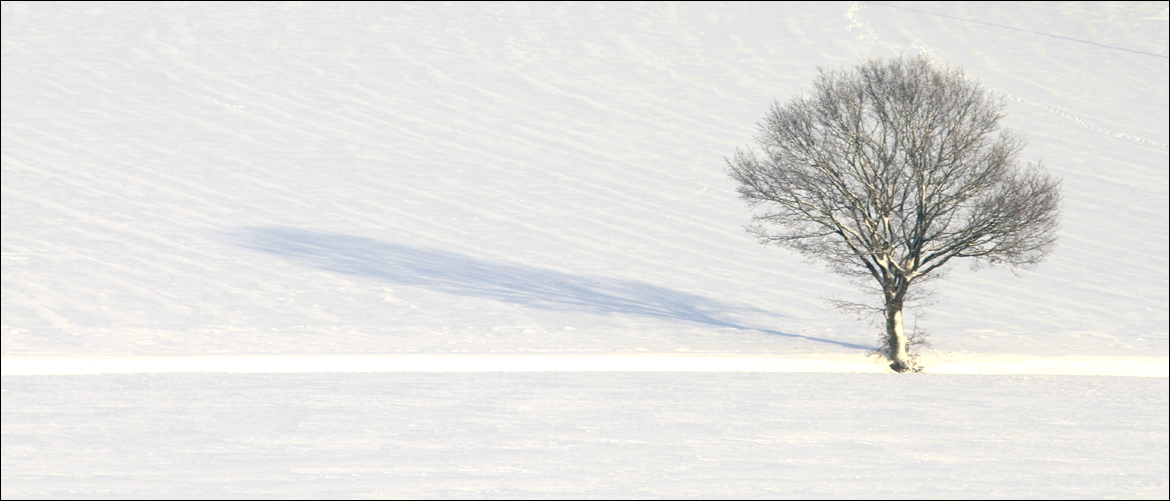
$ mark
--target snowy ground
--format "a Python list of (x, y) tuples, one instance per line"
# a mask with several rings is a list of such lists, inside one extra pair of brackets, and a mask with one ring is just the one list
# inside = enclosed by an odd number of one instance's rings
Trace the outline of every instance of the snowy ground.
[[(1166, 489), (1166, 378), (959, 376), (944, 372), (1163, 375), (1170, 350), (1170, 17), (1165, 3), (778, 3), (728, 4), (20, 3), (4, 2), (2, 34), (0, 351), (4, 358), (3, 496), (182, 494), (199, 484), (211, 495), (330, 493), (682, 495), (902, 495), (918, 478), (950, 479), (966, 491), (908, 491), (917, 496), (1163, 496)], [(873, 370), (874, 329), (824, 307), (826, 297), (858, 298), (852, 286), (784, 251), (759, 246), (739, 228), (749, 219), (723, 172), (723, 158), (747, 143), (768, 104), (806, 89), (818, 66), (852, 65), (868, 58), (917, 53), (957, 66), (1008, 100), (1007, 124), (1032, 140), (1024, 155), (1064, 178), (1064, 220), (1059, 249), (1038, 270), (1022, 274), (955, 267), (921, 322), (935, 343), (925, 376), (687, 372), (739, 360), (791, 361), (855, 373)], [(64, 376), (92, 364), (130, 364), (84, 373), (144, 371), (142, 363), (210, 367), (219, 361), (408, 356), (457, 368), (467, 355), (528, 367), (552, 356), (557, 368), (630, 356), (666, 372), (396, 374), (164, 374)], [(360, 427), (403, 447), (404, 469), (378, 471)], [(926, 439), (915, 443), (896, 422), (865, 419), (866, 409), (890, 413), (934, 409), (922, 422)], [(321, 420), (265, 430), (258, 425), (283, 414), (275, 403), (323, 412)], [(465, 442), (457, 430), (480, 411), (500, 439)], [(735, 434), (722, 435), (719, 409), (697, 409), (714, 397), (734, 400)], [(696, 425), (655, 428), (661, 417), (694, 413)], [(413, 416), (428, 419), (415, 435), (387, 432)], [(216, 427), (247, 415), (253, 428)], [(801, 418), (811, 429), (777, 438)], [(365, 476), (342, 486), (340, 474)], [(682, 387), (702, 389), (672, 400)]]
[(854, 64), (866, 58), (924, 51), (1009, 96), (1008, 124), (1032, 139), (1024, 157), (1043, 161), (1064, 180), (1065, 214), (1059, 249), (1041, 268), (1018, 279), (1002, 269), (970, 273), (959, 264), (923, 321), (940, 351), (1045, 356), (1166, 356), (1168, 349), (1168, 35), (1164, 4), (912, 4), (913, 10), (873, 4), (579, 5), (534, 3), (439, 6), (404, 4), (3, 4), (3, 315), (0, 325), (4, 355), (125, 355), (420, 353), (842, 353), (871, 347), (876, 331), (823, 306), (825, 296), (856, 297), (852, 286), (784, 251), (760, 246), (740, 229), (749, 217), (723, 172), (723, 158), (748, 141), (768, 104), (807, 89), (816, 67)]
[(500, 498), (504, 497), (799, 498), (1164, 498), (1167, 490), (1168, 388), (1166, 378), (855, 374), (607, 373), (223, 374), (159, 374), (4, 378), (4, 497), (263, 497)]
[[(329, 373), (434, 372), (790, 372), (877, 373), (893, 372), (888, 368), (889, 362), (880, 356), (815, 355), (796, 358), (779, 358), (774, 356), (732, 357), (704, 354), (682, 355), (655, 354), (643, 355), (432, 355), (222, 356), (180, 357), (4, 358), (2, 372), (3, 376), (77, 375), (196, 372), (257, 373)], [(1166, 378), (1170, 370), (1166, 358), (1156, 357), (1133, 359), (1070, 357), (1040, 359), (1016, 356), (936, 356), (922, 356), (919, 361), (934, 374), (1070, 375), (1148, 377)]]

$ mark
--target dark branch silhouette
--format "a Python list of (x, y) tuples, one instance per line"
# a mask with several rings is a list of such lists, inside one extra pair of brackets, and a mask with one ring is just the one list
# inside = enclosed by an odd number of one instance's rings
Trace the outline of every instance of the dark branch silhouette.
[(955, 258), (974, 258), (973, 265), (988, 264), (1030, 269), (1044, 259), (1055, 246), (1060, 204), (1059, 182), (1037, 165), (1022, 165), (1017, 157), (1024, 145), (1023, 138), (999, 126), (1005, 104), (978, 85), (966, 79), (958, 68), (937, 68), (923, 57), (873, 61), (849, 70), (820, 72), (810, 96), (797, 97), (786, 105), (774, 104), (761, 124), (757, 142), (761, 152), (740, 148), (728, 162), (728, 174), (739, 183), (738, 193), (752, 208), (761, 207), (748, 231), (765, 243), (777, 244), (828, 264), (831, 270), (877, 288), (886, 325), (881, 347), (899, 373), (915, 368), (903, 329), (902, 308), (918, 287)]

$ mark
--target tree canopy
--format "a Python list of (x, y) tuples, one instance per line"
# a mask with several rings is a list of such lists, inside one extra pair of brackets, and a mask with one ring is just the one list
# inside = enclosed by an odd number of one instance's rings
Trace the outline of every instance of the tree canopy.
[(912, 369), (902, 325), (902, 307), (913, 285), (935, 273), (955, 258), (971, 258), (981, 263), (1031, 269), (1055, 249), (1060, 203), (1059, 182), (1038, 164), (1023, 163), (1018, 157), (1025, 144), (1023, 137), (1001, 126), (1005, 103), (954, 67), (938, 67), (922, 56), (870, 61), (849, 70), (821, 70), (809, 95), (797, 97), (785, 104), (774, 103), (759, 126), (757, 149), (739, 149), (728, 161), (728, 175), (738, 183), (738, 193), (756, 212), (747, 230), (765, 243), (777, 244), (828, 264), (833, 271), (877, 286), (883, 299), (887, 327), (881, 344), (896, 371)]

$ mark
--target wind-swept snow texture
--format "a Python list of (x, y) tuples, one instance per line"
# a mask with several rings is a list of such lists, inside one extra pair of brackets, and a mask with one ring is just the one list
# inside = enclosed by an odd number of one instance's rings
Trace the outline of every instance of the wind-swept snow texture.
[(210, 374), (153, 374), (90, 376), (4, 377), (4, 497), (109, 498), (585, 498), (887, 498), (891, 499), (1076, 498), (1165, 498), (1167, 487), (1167, 378), (859, 374), (609, 373)]
[(923, 322), (942, 352), (1060, 356), (1167, 356), (1168, 55), (1166, 4), (852, 4), (838, 3), (688, 4), (117, 3), (3, 3), (2, 349), (5, 356), (435, 353), (580, 353), (673, 352), (768, 354), (865, 353), (878, 331), (825, 307), (825, 297), (861, 298), (851, 285), (781, 249), (760, 246), (740, 229), (749, 217), (723, 172), (725, 156), (752, 140), (754, 125), (774, 98), (784, 100), (808, 87), (818, 66), (852, 65), (869, 58), (921, 53), (964, 70), (1009, 100), (1007, 124), (1031, 138), (1026, 154), (1064, 179), (1064, 221), (1059, 250), (1037, 270), (1017, 277), (1003, 270), (952, 272)]
[[(750, 141), (767, 106), (807, 89), (819, 66), (854, 65), (868, 58), (920, 53), (963, 69), (1009, 101), (1007, 124), (1032, 139), (1025, 155), (1064, 179), (1064, 223), (1059, 249), (1038, 270), (1016, 277), (1007, 271), (954, 269), (921, 324), (931, 332), (939, 372), (1043, 372), (1147, 375), (1166, 365), (1168, 336), (1168, 18), (1165, 3), (755, 3), (745, 4), (509, 3), (2, 3), (0, 351), (3, 355), (3, 497), (532, 497), (1164, 497), (1167, 487), (1167, 378), (793, 373), (789, 370), (882, 370), (866, 358), (878, 331), (824, 307), (824, 298), (860, 299), (853, 286), (783, 250), (759, 246), (740, 229), (750, 218), (723, 172), (724, 157)], [(400, 370), (404, 361), (485, 372), (280, 374), (306, 359), (304, 370)], [(107, 374), (188, 369), (179, 374)]]

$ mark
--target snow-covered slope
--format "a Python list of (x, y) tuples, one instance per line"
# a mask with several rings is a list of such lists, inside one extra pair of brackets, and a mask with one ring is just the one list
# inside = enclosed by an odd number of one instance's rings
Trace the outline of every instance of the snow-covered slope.
[(1002, 270), (952, 272), (923, 321), (939, 351), (1044, 356), (1166, 357), (1168, 334), (1168, 57), (1166, 4), (648, 4), (51, 4), (6, 2), (3, 7), (2, 214), (2, 349), (5, 356), (435, 353), (699, 353), (797, 355), (865, 352), (875, 337), (874, 329), (824, 307), (824, 296), (858, 297), (851, 286), (785, 251), (759, 246), (740, 229), (749, 217), (723, 173), (723, 157), (751, 140), (756, 122), (773, 99), (787, 99), (808, 85), (818, 66), (852, 65), (867, 58), (919, 52), (958, 66), (1010, 100), (1008, 124), (1032, 139), (1025, 154), (1064, 178), (1065, 215), (1059, 250), (1037, 270), (1018, 278)]
[[(1165, 497), (1167, 478), (1168, 237), (1170, 20), (1165, 3), (762, 3), (742, 4), (512, 3), (2, 3), (0, 351), (3, 355), (3, 497), (1125, 497)], [(824, 297), (859, 298), (851, 286), (785, 251), (759, 246), (739, 228), (749, 217), (723, 173), (723, 158), (750, 141), (766, 106), (806, 89), (817, 68), (917, 52), (962, 68), (1009, 101), (1007, 124), (1032, 138), (1025, 154), (1064, 178), (1065, 214), (1060, 247), (1038, 270), (1016, 277), (1003, 270), (953, 270), (923, 321), (937, 349), (923, 375), (810, 373), (883, 370), (866, 358), (875, 330), (824, 307)], [(944, 372), (1145, 375), (1149, 377), (955, 375)]]

